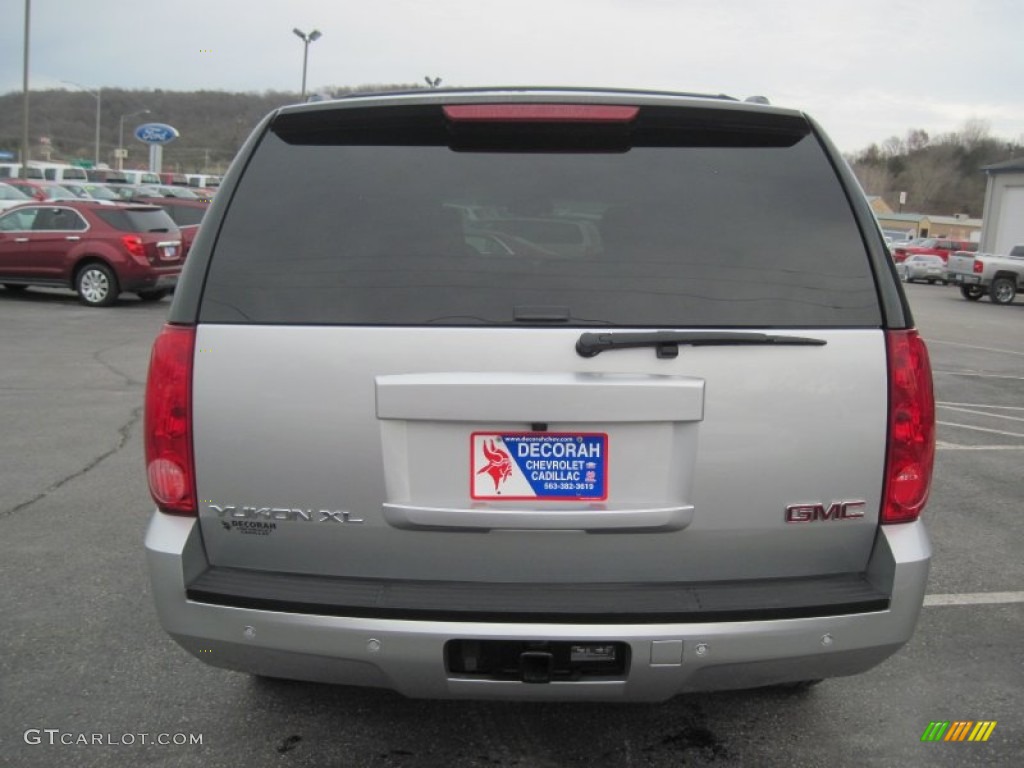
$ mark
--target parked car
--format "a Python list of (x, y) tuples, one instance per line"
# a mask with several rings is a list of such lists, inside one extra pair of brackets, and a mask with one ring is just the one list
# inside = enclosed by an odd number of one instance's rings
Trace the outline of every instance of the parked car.
[(465, 242), (480, 255), (500, 258), (507, 257), (556, 258), (560, 255), (545, 249), (528, 240), (496, 230), (476, 229), (466, 229), (465, 234)]
[[(23, 177), (22, 170), (22, 165), (19, 163), (0, 163), (0, 179), (6, 180), (6, 179)], [(45, 180), (43, 169), (29, 165), (26, 170), (25, 177), (37, 180)]]
[(959, 286), (962, 296), (971, 301), (976, 301), (987, 293), (993, 303), (1000, 305), (1012, 304), (1019, 290), (1024, 290), (1024, 243), (1012, 247), (1007, 255), (960, 252), (954, 253), (950, 260), (950, 278)]
[(44, 163), (30, 162), (30, 165), (41, 168), (45, 179), (49, 181), (63, 182), (66, 181), (79, 181), (84, 182), (89, 180), (86, 169), (68, 164), (54, 163)]
[(188, 181), (185, 174), (168, 172), (163, 172), (158, 174), (162, 183), (166, 185), (181, 186), (188, 187)]
[(894, 247), (909, 245), (913, 239), (912, 235), (908, 232), (903, 230), (883, 229), (883, 235), (887, 237)]
[(128, 184), (138, 185), (145, 184), (153, 184), (158, 185), (162, 183), (158, 174), (154, 172), (134, 170), (127, 170), (122, 172)]
[(477, 221), (476, 226), (480, 229), (488, 229), (514, 236), (531, 244), (540, 250), (569, 258), (585, 258), (599, 254), (602, 248), (600, 234), (596, 225), (590, 221), (553, 217), (504, 217), (494, 219)]
[(120, 196), (105, 185), (100, 183), (91, 183), (65, 182), (62, 186), (80, 199), (85, 199), (97, 201), (116, 202), (121, 200)]
[(33, 199), (23, 191), (12, 185), (0, 182), (0, 211), (29, 201)]
[(221, 182), (221, 177), (217, 175), (207, 174), (186, 174), (186, 179), (189, 187), (209, 189), (218, 187)]
[(153, 192), (147, 188), (138, 185), (130, 184), (121, 184), (109, 185), (108, 189), (122, 201), (130, 202), (143, 197)]
[(20, 291), (29, 286), (63, 287), (75, 290), (84, 304), (91, 306), (110, 306), (123, 291), (134, 292), (145, 302), (162, 299), (175, 286), (184, 258), (179, 230), (166, 212), (156, 206), (103, 204), (93, 201), (62, 201), (21, 205), (0, 215), (0, 282), (8, 291)]
[[(659, 701), (685, 691), (791, 684), (862, 672), (884, 661), (910, 638), (924, 600), (931, 549), (920, 515), (928, 496), (936, 442), (929, 360), (870, 207), (851, 171), (817, 124), (800, 111), (713, 97), (603, 90), (501, 89), (366, 95), (277, 109), (250, 136), (203, 224), (152, 354), (144, 408), (147, 479), (155, 504), (144, 544), (160, 624), (185, 650), (208, 664), (258, 675), (392, 688), (412, 697)], [(554, 211), (588, 211), (602, 248), (570, 258), (499, 257), (467, 247), (467, 234), (482, 228), (461, 211)], [(524, 226), (508, 236), (533, 240)]]
[(136, 202), (155, 205), (163, 209), (177, 225), (181, 234), (183, 251), (183, 258), (187, 258), (196, 234), (209, 206), (208, 202), (197, 200), (192, 200), (175, 197), (136, 197)]
[(89, 182), (104, 184), (124, 184), (129, 182), (123, 172), (111, 169), (101, 169), (87, 169), (86, 173)]
[(955, 251), (977, 251), (978, 243), (966, 241), (937, 238), (926, 238), (907, 245), (895, 245), (892, 250), (894, 260), (899, 263), (911, 255), (935, 255), (941, 257), (944, 264), (948, 262), (949, 255)]
[(162, 184), (158, 185), (140, 185), (136, 188), (138, 192), (137, 197), (169, 197), (187, 200), (197, 201), (201, 201), (205, 199), (198, 191), (192, 188), (180, 186)]
[(895, 266), (896, 270), (902, 280), (906, 282), (914, 282), (918, 280), (927, 281), (930, 285), (938, 282), (944, 285), (948, 284), (948, 278), (946, 266), (941, 257), (932, 255), (912, 254)]
[(72, 200), (80, 198), (56, 182), (20, 179), (6, 180), (7, 184), (18, 189), (30, 198), (37, 201)]

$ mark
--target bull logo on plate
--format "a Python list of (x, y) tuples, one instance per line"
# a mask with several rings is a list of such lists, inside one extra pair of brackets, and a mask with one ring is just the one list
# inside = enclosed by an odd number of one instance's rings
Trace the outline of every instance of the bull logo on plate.
[(512, 475), (512, 460), (508, 453), (496, 446), (493, 440), (482, 443), (482, 450), (488, 463), (477, 472), (478, 475), (486, 473), (492, 478), (496, 493), (503, 483)]

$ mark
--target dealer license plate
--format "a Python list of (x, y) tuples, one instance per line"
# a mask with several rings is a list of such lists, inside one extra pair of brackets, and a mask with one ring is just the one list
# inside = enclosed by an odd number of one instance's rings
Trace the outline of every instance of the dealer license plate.
[(478, 432), (471, 435), (471, 459), (470, 476), (471, 498), (479, 500), (541, 500), (586, 501), (607, 499), (608, 435), (601, 433), (550, 433), (544, 432), (516, 433)]

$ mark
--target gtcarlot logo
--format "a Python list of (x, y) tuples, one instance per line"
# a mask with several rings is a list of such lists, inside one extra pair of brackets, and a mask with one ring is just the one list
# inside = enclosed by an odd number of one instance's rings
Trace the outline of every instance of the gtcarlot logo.
[(43, 729), (27, 729), (23, 736), (25, 743), (30, 745), (69, 746), (123, 746), (144, 745), (175, 746), (195, 746), (203, 744), (203, 734), (181, 733), (91, 733), (63, 731), (59, 729), (47, 728)]
[(952, 742), (987, 742), (998, 723), (994, 721), (931, 721), (921, 737), (921, 742), (935, 742), (939, 741)]

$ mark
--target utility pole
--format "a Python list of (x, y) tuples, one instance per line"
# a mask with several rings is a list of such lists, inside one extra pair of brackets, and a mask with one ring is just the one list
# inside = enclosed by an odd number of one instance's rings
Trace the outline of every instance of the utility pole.
[(21, 163), (21, 178), (28, 179), (28, 163), (30, 159), (29, 128), (29, 52), (30, 30), (30, 14), (31, 0), (25, 0), (23, 76), (23, 117)]
[(76, 87), (92, 95), (96, 100), (95, 142), (94, 161), (94, 167), (98, 167), (100, 163), (100, 136), (101, 114), (101, 87), (97, 87), (96, 92), (78, 83), (71, 81), (60, 81)]
[(118, 151), (117, 154), (117, 171), (123, 171), (123, 164), (126, 154), (123, 143), (124, 121), (126, 117), (131, 117), (143, 114), (150, 114), (150, 109), (144, 109), (131, 113), (120, 115), (119, 126)]

